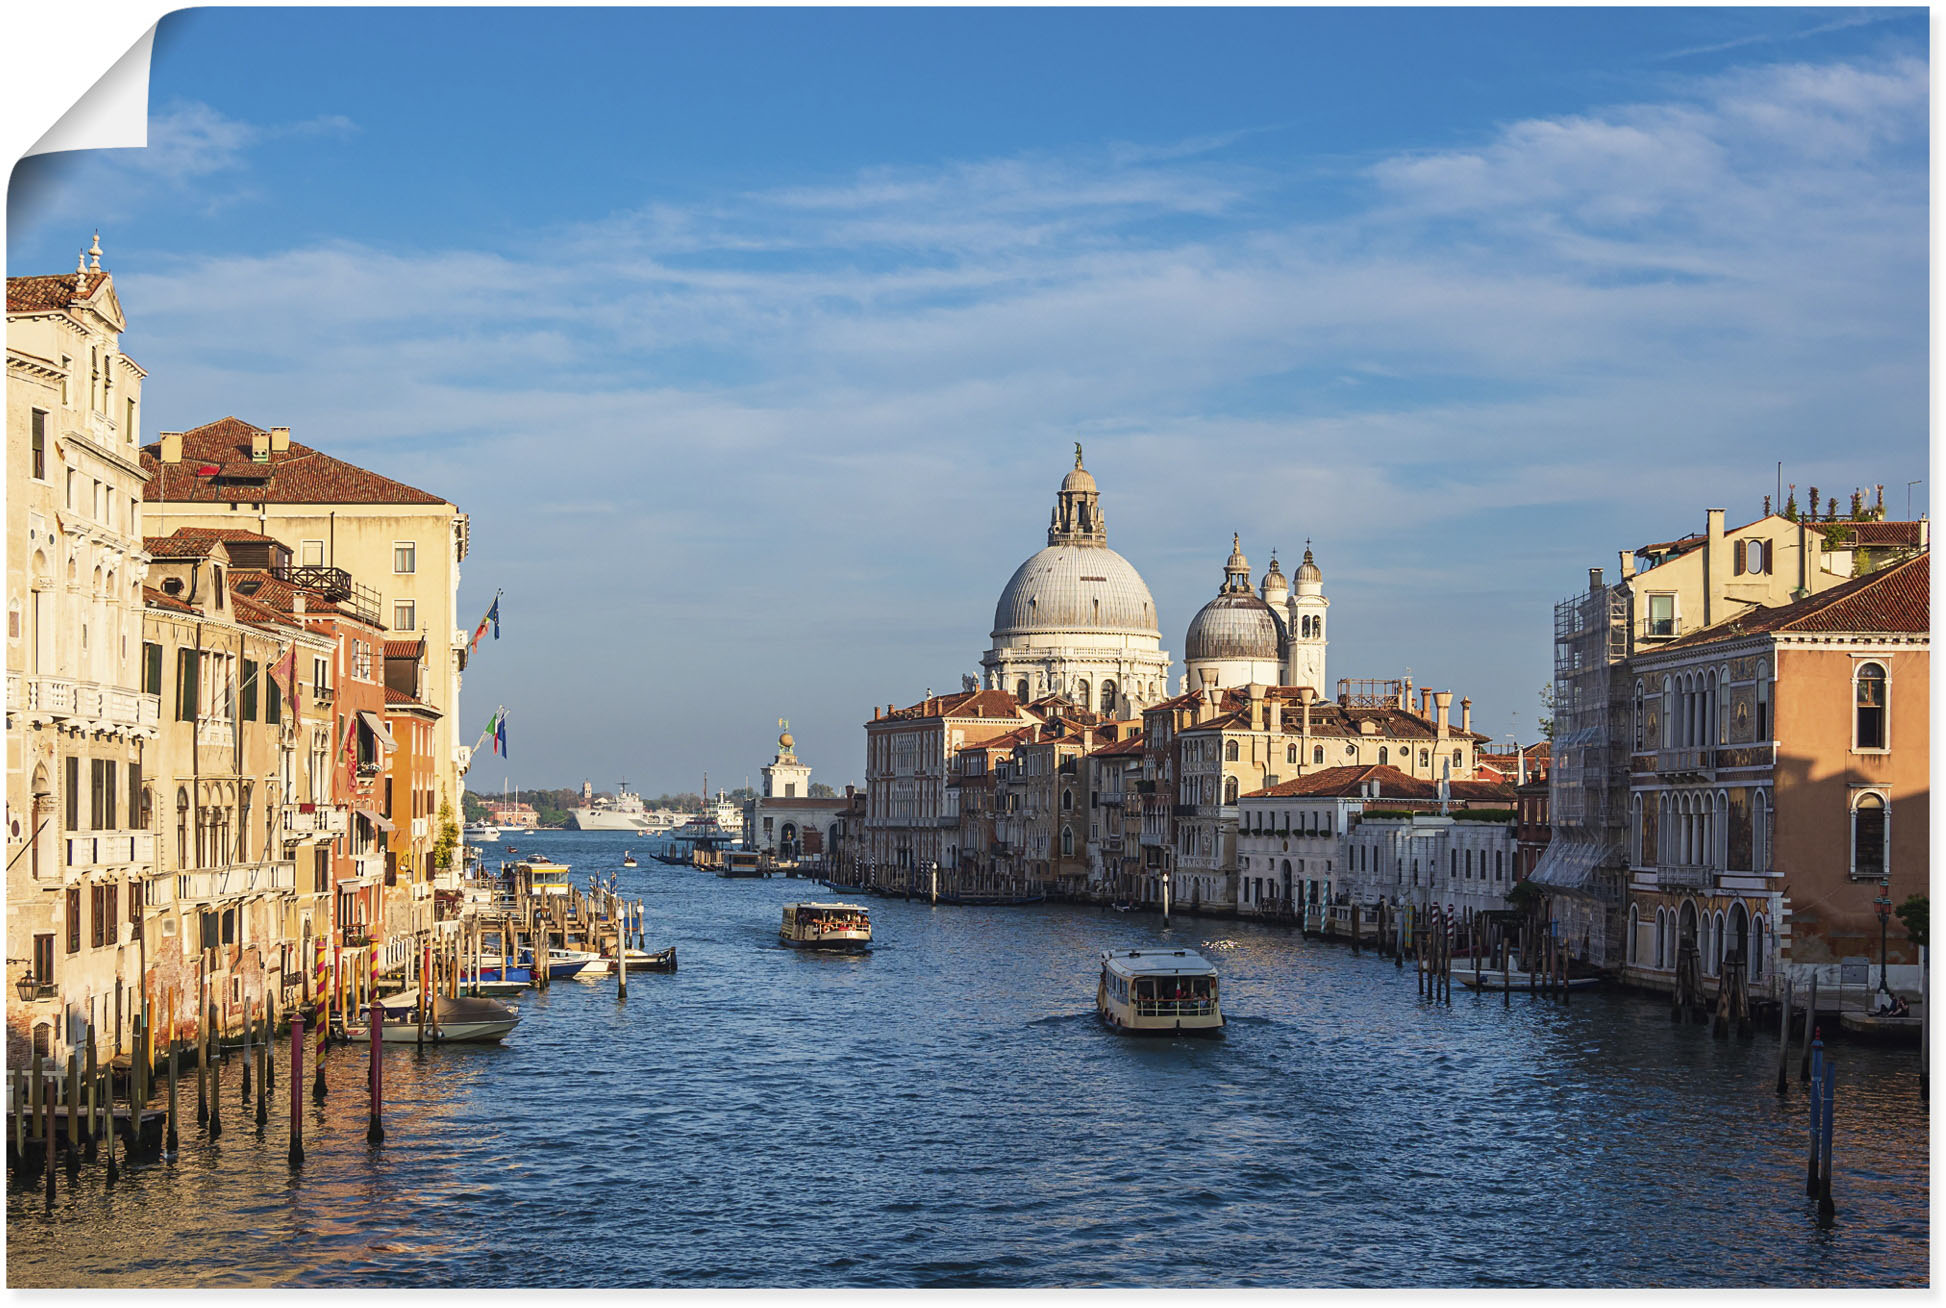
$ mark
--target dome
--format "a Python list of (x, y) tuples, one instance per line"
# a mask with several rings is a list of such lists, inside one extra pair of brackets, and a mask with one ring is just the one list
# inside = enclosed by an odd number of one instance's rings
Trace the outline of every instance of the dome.
[(1307, 545), (1302, 562), (1294, 575), (1296, 581), (1303, 582), (1321, 582), (1321, 572), (1315, 563), (1311, 549)]
[(1117, 632), (1159, 637), (1151, 593), (1133, 566), (1112, 549), (1097, 545), (1057, 544), (1044, 548), (1020, 565), (1005, 587), (996, 607), (993, 637), (1060, 631)]
[(1065, 492), (1097, 492), (1098, 488), (1094, 478), (1085, 468), (1077, 466), (1065, 476), (1060, 489)]
[(780, 736), (778, 741), (780, 752), (789, 753), (794, 749), (794, 737), (786, 730)]
[(1185, 644), (1185, 659), (1190, 663), (1229, 660), (1266, 660), (1274, 662), (1280, 659), (1281, 626), (1270, 605), (1249, 590), (1220, 593), (1198, 612), (1188, 628)]

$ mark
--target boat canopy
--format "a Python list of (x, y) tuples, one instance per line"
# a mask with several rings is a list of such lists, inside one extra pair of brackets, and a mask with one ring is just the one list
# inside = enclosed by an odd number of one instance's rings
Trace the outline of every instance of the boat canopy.
[(1188, 950), (1129, 950), (1125, 951), (1103, 951), (1102, 959), (1107, 967), (1126, 976), (1213, 977), (1217, 975), (1216, 968), (1198, 954)]

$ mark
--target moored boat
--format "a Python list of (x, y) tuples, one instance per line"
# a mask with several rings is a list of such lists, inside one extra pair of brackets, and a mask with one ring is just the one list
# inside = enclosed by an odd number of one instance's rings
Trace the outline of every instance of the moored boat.
[(1220, 1009), (1217, 969), (1192, 950), (1134, 949), (1102, 951), (1097, 997), (1098, 1016), (1113, 1030), (1126, 1034), (1182, 1034), (1213, 1035), (1221, 1032), (1226, 1024)]
[[(429, 1014), (423, 1038), (430, 1043), (488, 1043), (500, 1041), (519, 1024), (519, 1008), (487, 997), (440, 997)], [(420, 1038), (416, 991), (410, 991), (379, 1001), (384, 1021), (379, 1035), (383, 1043), (416, 1043)], [(353, 1040), (370, 1038), (369, 1020), (347, 1029), (346, 1035)]]
[(871, 947), (872, 935), (868, 910), (862, 905), (838, 902), (795, 902), (784, 905), (779, 934), (782, 944), (795, 948), (840, 952), (864, 952)]
[(632, 948), (626, 951), (626, 963), (628, 971), (648, 971), (672, 973), (677, 971), (676, 947), (672, 945), (661, 951), (645, 951)]
[(758, 878), (766, 875), (760, 852), (726, 849), (721, 851), (721, 861), (717, 875), (724, 878)]

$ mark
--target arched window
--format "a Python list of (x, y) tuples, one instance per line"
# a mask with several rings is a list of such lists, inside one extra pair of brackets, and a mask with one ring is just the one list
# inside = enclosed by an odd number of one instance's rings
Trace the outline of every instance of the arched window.
[(1420, 752), (1419, 763), (1422, 768), (1430, 768), (1430, 750), (1421, 748)]
[(1287, 763), (1294, 765), (1298, 763), (1298, 747), (1295, 743), (1287, 747)]
[(1660, 702), (1660, 731), (1658, 748), (1666, 749), (1672, 747), (1674, 726), (1674, 720), (1677, 715), (1674, 709), (1674, 682), (1670, 676), (1665, 675), (1662, 681), (1662, 692)]
[(1239, 742), (1231, 740), (1225, 743), (1224, 751), (1225, 761), (1236, 762), (1239, 758)]
[(1100, 708), (1103, 713), (1111, 714), (1115, 713), (1117, 706), (1117, 683), (1111, 679), (1106, 679), (1101, 683), (1100, 696)]
[(1316, 745), (1313, 751), (1313, 762), (1321, 766), (1325, 760), (1325, 753), (1323, 745)]
[(1464, 764), (1464, 753), (1463, 749), (1454, 749), (1452, 758), (1455, 768), (1463, 768)]
[(1061, 797), (1061, 808), (1064, 812), (1073, 810), (1073, 793), (1071, 789), (1063, 789)]
[(1643, 853), (1643, 806), (1642, 797), (1639, 793), (1631, 796), (1630, 803), (1629, 836), (1629, 855), (1630, 865), (1636, 867), (1644, 866)]
[(1754, 980), (1762, 979), (1764, 972), (1766, 944), (1765, 939), (1765, 921), (1761, 914), (1752, 919), (1750, 932), (1749, 979)]
[(1063, 857), (1072, 857), (1074, 848), (1073, 832), (1071, 828), (1062, 827), (1061, 846)]
[(1223, 792), (1223, 803), (1232, 805), (1238, 802), (1239, 790), (1238, 778), (1233, 777), (1225, 777)]
[(1075, 684), (1075, 698), (1079, 707), (1084, 710), (1088, 710), (1092, 708), (1090, 683), (1085, 679), (1080, 679)]
[(1382, 745), (1378, 751), (1378, 763), (1385, 766), (1388, 762), (1388, 748)]
[(1504, 868), (1504, 850), (1496, 850), (1494, 854), (1494, 878), (1496, 882), (1503, 880)]
[(1659, 907), (1657, 911), (1653, 966), (1660, 970), (1668, 966), (1667, 937), (1668, 923), (1666, 910)]
[(185, 869), (191, 866), (189, 859), (189, 798), (185, 788), (179, 787), (177, 801), (178, 849), (178, 869)]
[(1640, 928), (1640, 911), (1637, 905), (1631, 903), (1629, 911), (1629, 924), (1626, 942), (1626, 962), (1632, 965), (1638, 961), (1639, 948), (1638, 943)]
[(1029, 682), (1025, 677), (1017, 680), (1015, 693), (1017, 700), (1023, 703), (1027, 702), (1030, 698)]
[(1643, 683), (1639, 681), (1635, 683), (1634, 700), (1634, 731), (1635, 747), (1638, 751), (1644, 748), (1644, 700)]
[(1880, 663), (1869, 662), (1859, 665), (1855, 677), (1855, 750), (1887, 748), (1887, 680), (1884, 667)]
[(1754, 871), (1767, 871), (1770, 867), (1770, 821), (1768, 792), (1760, 789), (1754, 792), (1752, 807), (1752, 843), (1751, 864)]
[(1888, 870), (1889, 826), (1888, 815), (1884, 797), (1876, 792), (1862, 792), (1854, 799), (1852, 815), (1852, 857), (1851, 876), (1856, 879), (1880, 879)]

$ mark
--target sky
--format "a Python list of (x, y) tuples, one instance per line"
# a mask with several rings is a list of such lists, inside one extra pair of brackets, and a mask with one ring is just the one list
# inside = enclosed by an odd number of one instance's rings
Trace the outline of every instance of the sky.
[(16, 168), (8, 195), (8, 273), (67, 272), (96, 227), (131, 325), (123, 346), (145, 369), (144, 438), (233, 414), (449, 498), (472, 516), (460, 626), (502, 592), (502, 630), (464, 674), (463, 739), (505, 704), (510, 758), (476, 763), (473, 789), (628, 781), (647, 794), (756, 780), (784, 716), (817, 782), (861, 781), (865, 720), (978, 672), (1001, 587), (1043, 540), (1055, 489), (1083, 441), (1114, 546), (1144, 574), (1180, 677), (1183, 631), (1219, 585), (1234, 531), (1259, 576), (1275, 548), (1288, 573), (1310, 541), (1333, 605), (1328, 677), (1400, 677), (1472, 698), (1476, 730), (1534, 739), (1556, 603), (1627, 548), (1701, 529), (1708, 507), (1748, 522), (1780, 480), (1839, 497), (1879, 483), (1895, 517), (1928, 467), (1928, 17), (1924, 9), (772, 10), (188, 9), (165, 18), (155, 39), (149, 148), (41, 156)]

